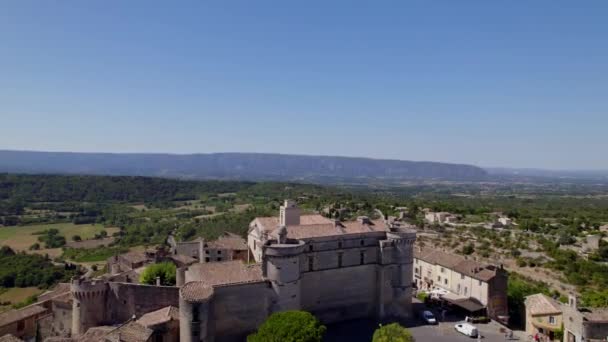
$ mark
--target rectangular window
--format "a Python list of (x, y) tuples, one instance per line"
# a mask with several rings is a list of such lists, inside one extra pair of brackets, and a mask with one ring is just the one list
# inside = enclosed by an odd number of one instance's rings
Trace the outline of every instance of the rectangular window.
[(223, 258), (219, 257), (218, 256), (217, 261), (222, 261), (222, 259)]
[(440, 284), (441, 280), (441, 277), (439, 276), (437, 276), (437, 280)]
[(209, 262), (210, 260), (209, 256), (208, 258), (207, 256), (205, 259), (205, 262)]
[(309, 246), (309, 251), (312, 252), (313, 250), (313, 246), (311, 243)]
[(445, 272), (445, 269), (442, 267), (441, 266), (440, 272), (443, 273)]
[(223, 253), (221, 252), (223, 251), (219, 250), (218, 249), (217, 254), (221, 254), (220, 255)]
[(415, 274), (419, 274), (419, 270), (417, 266), (415, 269)]
[(468, 295), (468, 287), (465, 286), (464, 289), (464, 294), (465, 296)]
[(557, 324), (556, 323), (555, 317), (554, 316), (550, 316), (549, 319), (549, 323), (553, 325)]
[(343, 261), (343, 253), (338, 253), (338, 267), (342, 267)]
[(459, 295), (461, 290), (461, 286), (459, 283), (457, 286), (457, 292)]
[(365, 262), (365, 252), (360, 252), (360, 263), (362, 266)]
[(482, 282), (483, 281), (479, 280), (479, 286), (482, 286)]
[(314, 261), (313, 257), (308, 257), (308, 271), (313, 271), (314, 267)]
[(462, 281), (465, 277), (464, 274), (461, 274), (461, 279)]
[(448, 280), (446, 277), (444, 280), (444, 284), (447, 285), (448, 284)]

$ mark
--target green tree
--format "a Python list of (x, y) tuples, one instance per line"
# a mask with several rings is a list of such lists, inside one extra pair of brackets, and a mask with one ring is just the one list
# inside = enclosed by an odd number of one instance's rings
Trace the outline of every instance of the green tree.
[(257, 332), (248, 336), (247, 342), (321, 342), (326, 329), (312, 314), (304, 311), (286, 311), (272, 314), (259, 328)]
[(383, 326), (382, 325), (377, 329), (375, 331), (373, 337), (372, 342), (415, 342), (414, 338), (408, 330), (397, 323), (394, 323)]
[(164, 263), (159, 263), (148, 266), (142, 273), (140, 277), (140, 283), (152, 285), (156, 284), (156, 278), (160, 276), (161, 285), (167, 286), (171, 286), (175, 285), (176, 281), (176, 267), (173, 263), (167, 262), (162, 262)]

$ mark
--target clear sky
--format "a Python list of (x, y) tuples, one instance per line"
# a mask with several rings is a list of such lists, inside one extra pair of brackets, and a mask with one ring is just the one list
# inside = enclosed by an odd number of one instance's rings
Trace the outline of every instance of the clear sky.
[(269, 152), (323, 155), (339, 155), (470, 163), (482, 166), (528, 167), (568, 169), (608, 169), (608, 1), (351, 1), (45, 1), (9, 0), (0, 2), (0, 149), (67, 151), (204, 153), (211, 152)]

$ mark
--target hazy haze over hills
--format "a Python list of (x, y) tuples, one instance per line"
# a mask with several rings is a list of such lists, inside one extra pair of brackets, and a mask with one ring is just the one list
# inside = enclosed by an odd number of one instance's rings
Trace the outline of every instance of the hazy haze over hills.
[(52, 173), (118, 175), (156, 176), (176, 178), (203, 179), (290, 180), (312, 181), (317, 182), (337, 180), (348, 181), (364, 181), (368, 179), (407, 180), (414, 179), (462, 180), (471, 181), (483, 180), (487, 174), (483, 169), (472, 165), (375, 159), (364, 158), (248, 153), (224, 153), (179, 155), (175, 154), (121, 154), (17, 151), (0, 151), (0, 172), (37, 173)]

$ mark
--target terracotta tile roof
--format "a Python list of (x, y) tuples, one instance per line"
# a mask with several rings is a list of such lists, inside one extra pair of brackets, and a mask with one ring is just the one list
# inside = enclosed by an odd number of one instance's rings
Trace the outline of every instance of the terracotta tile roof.
[[(300, 226), (312, 225), (333, 224), (333, 220), (327, 218), (319, 214), (311, 214), (307, 215), (300, 215)], [(260, 228), (267, 231), (272, 231), (276, 229), (279, 224), (279, 217), (259, 217), (254, 219), (257, 223)]]
[(525, 304), (526, 310), (530, 312), (531, 315), (538, 315), (561, 314), (562, 312), (559, 304), (554, 300), (543, 294), (540, 293), (528, 296), (527, 296), (525, 300)]
[(189, 265), (198, 261), (198, 260), (192, 257), (186, 255), (180, 254), (173, 254), (175, 255), (170, 255), (169, 258), (170, 258), (177, 262), (185, 265)]
[(136, 322), (131, 322), (122, 326), (117, 329), (112, 331), (106, 335), (105, 339), (110, 341), (131, 342), (145, 342), (149, 340), (152, 335), (154, 331)]
[(138, 319), (136, 322), (146, 327), (150, 327), (156, 325), (166, 323), (172, 320), (179, 321), (179, 308), (172, 306), (168, 306), (161, 309), (151, 312), (145, 314)]
[(489, 281), (496, 276), (498, 270), (496, 266), (482, 264), (473, 260), (467, 259), (461, 256), (445, 252), (441, 250), (430, 248), (414, 248), (414, 257), (429, 263), (439, 265), (450, 269), (475, 279), (485, 281)]
[(608, 308), (595, 308), (591, 309), (587, 309), (581, 310), (585, 319), (589, 321), (596, 322), (608, 323)]
[(133, 252), (128, 252), (120, 255), (119, 257), (131, 263), (140, 263), (148, 261), (149, 259), (145, 252), (137, 251), (131, 251)]
[(388, 226), (381, 220), (375, 220), (368, 223), (364, 223), (357, 221), (340, 222), (339, 224), (334, 224), (334, 222), (322, 224), (288, 226), (287, 229), (288, 233), (287, 237), (291, 239), (302, 239), (320, 237), (336, 236), (340, 235), (365, 233), (374, 232), (384, 232), (389, 231)]
[(247, 241), (240, 236), (235, 234), (227, 233), (223, 234), (225, 235), (220, 236), (217, 240), (208, 242), (207, 245), (211, 248), (223, 249), (238, 250), (248, 250)]
[(11, 310), (0, 314), (0, 327), (37, 315), (45, 312), (48, 310), (41, 306), (35, 305), (31, 305), (24, 308), (16, 310)]
[(0, 337), (0, 342), (23, 342), (23, 340), (18, 338), (13, 335), (9, 334), (3, 335), (5, 336)]
[(208, 286), (224, 285), (240, 283), (263, 281), (262, 270), (260, 264), (245, 264), (240, 260), (235, 260), (231, 261), (206, 263), (201, 263), (192, 265), (188, 268), (188, 272), (194, 276), (190, 279), (198, 281)]
[(185, 300), (191, 302), (197, 302), (204, 301), (210, 298), (213, 294), (213, 288), (210, 286), (198, 281), (190, 282), (185, 284), (180, 290), (180, 296)]
[(76, 341), (81, 342), (105, 342), (105, 336), (109, 333), (115, 329), (115, 327), (107, 326), (97, 326), (99, 327), (94, 327), (87, 329), (86, 333), (76, 339)]

